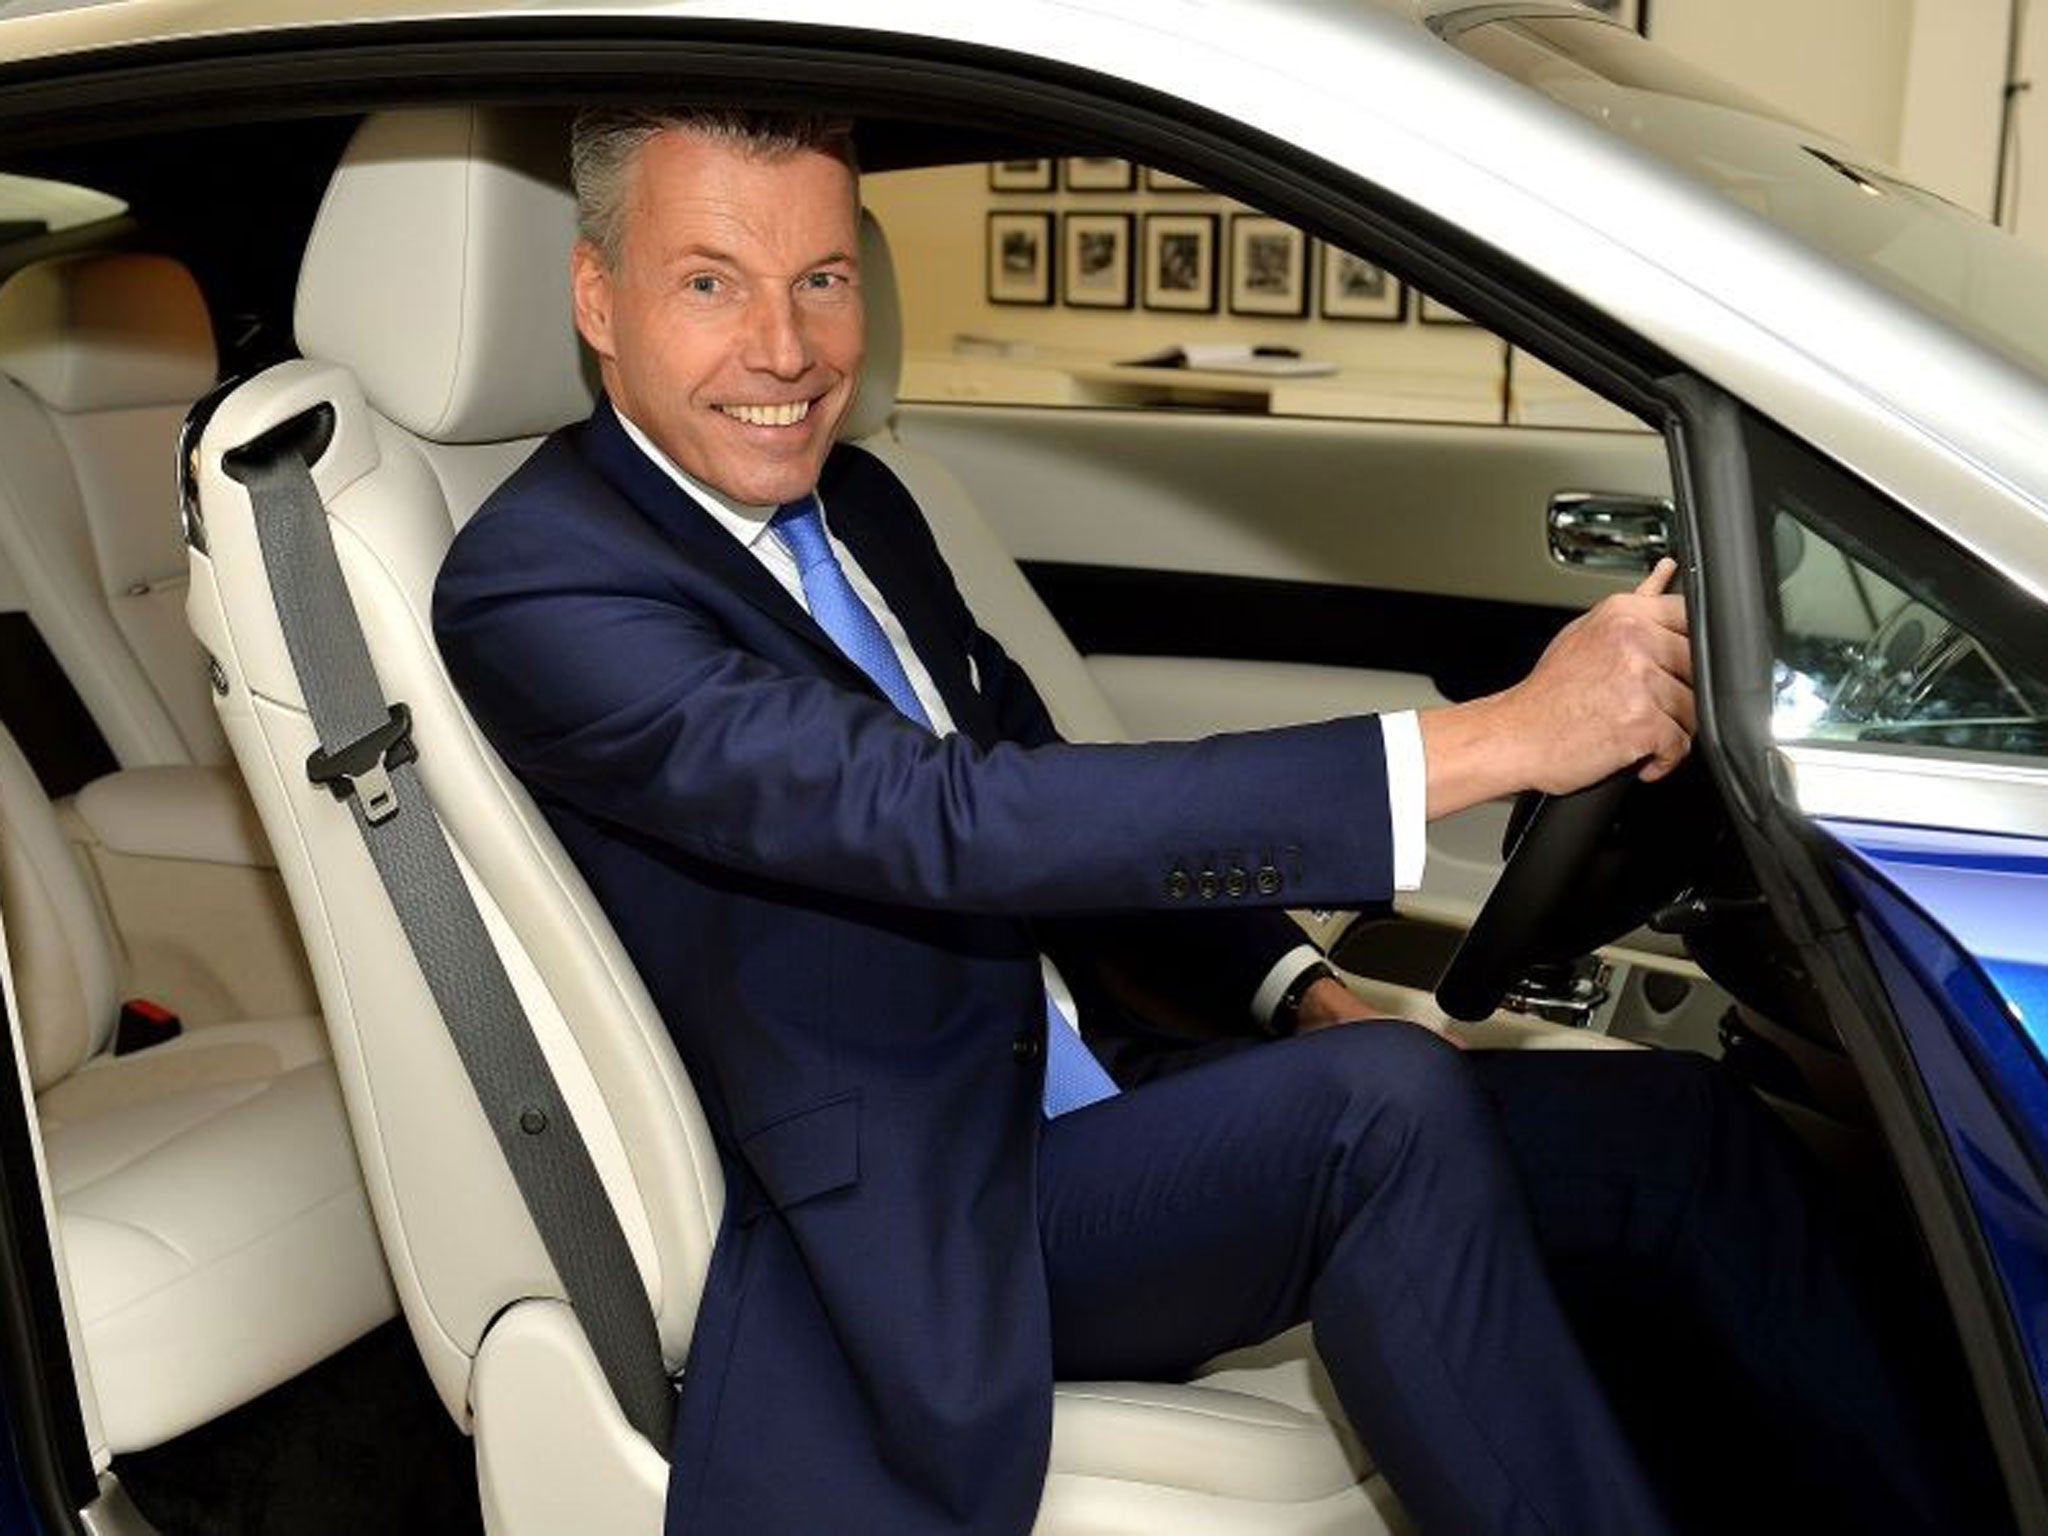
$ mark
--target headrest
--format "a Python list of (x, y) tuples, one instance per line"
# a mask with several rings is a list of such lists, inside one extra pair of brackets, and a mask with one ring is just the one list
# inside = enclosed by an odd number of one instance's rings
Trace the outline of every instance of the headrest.
[(861, 284), (865, 310), (865, 355), (856, 399), (837, 435), (844, 440), (857, 440), (884, 429), (894, 411), (901, 368), (903, 342), (900, 303), (894, 267), (887, 239), (874, 215), (864, 207), (860, 223)]
[(218, 364), (206, 303), (188, 269), (170, 257), (133, 253), (96, 253), (49, 259), (22, 268), (0, 285), (0, 369), (54, 410), (71, 413), (168, 404), (189, 405), (215, 384)]
[[(467, 108), (395, 112), (372, 117), (355, 133), (331, 181), (302, 261), (295, 318), (297, 340), (304, 355), (350, 368), (373, 407), (417, 435), (441, 442), (503, 441), (545, 433), (587, 415), (595, 399), (596, 371), (575, 333), (568, 283), (568, 257), (576, 235), (567, 171), (567, 124), (560, 114)], [(882, 428), (894, 408), (903, 343), (893, 264), (878, 224), (864, 211), (861, 235), (868, 343), (858, 398), (839, 436), (856, 439)]]
[(595, 372), (582, 357), (568, 298), (568, 260), (574, 237), (573, 202), (568, 188), (566, 120), (560, 114), (460, 108), (394, 112), (368, 118), (346, 148), (322, 202), (301, 267), (295, 314), (296, 340), (307, 357), (348, 367), (375, 409), (419, 436), (442, 442), (501, 441), (539, 435), (587, 415), (595, 398)]

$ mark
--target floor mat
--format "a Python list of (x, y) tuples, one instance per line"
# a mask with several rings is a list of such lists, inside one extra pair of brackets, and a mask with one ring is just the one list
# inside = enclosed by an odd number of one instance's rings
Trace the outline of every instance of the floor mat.
[(410, 1536), (481, 1536), (471, 1443), (453, 1425), (430, 1385), (401, 1322), (385, 1325), (322, 1364), (251, 1403), (162, 1446), (117, 1458), (114, 1469), (140, 1509), (165, 1536)]

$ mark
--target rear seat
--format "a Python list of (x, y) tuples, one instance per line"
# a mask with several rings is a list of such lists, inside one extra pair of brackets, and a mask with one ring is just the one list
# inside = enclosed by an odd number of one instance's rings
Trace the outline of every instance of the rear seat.
[[(124, 253), (77, 256), (27, 267), (0, 286), (0, 566), (10, 567), (29, 614), (126, 770), (86, 785), (75, 806), (53, 806), (13, 738), (0, 730), (0, 885), (21, 1026), (77, 1322), (109, 1452), (137, 1451), (178, 1434), (285, 1380), (394, 1314), (395, 1300), (376, 1240), (320, 1017), (297, 1009), (238, 1018), (236, 997), (302, 998), (303, 962), (278, 946), (255, 890), (275, 877), (262, 835), (226, 757), (200, 653), (182, 619), (186, 567), (176, 511), (175, 446), (185, 410), (214, 383), (215, 351), (206, 309), (189, 272), (168, 258)], [(175, 979), (156, 993), (205, 1027), (129, 1056), (112, 1055), (120, 996), (141, 975)], [(154, 928), (134, 922), (138, 900), (157, 912)], [(102, 893), (131, 921), (118, 930)]]
[(21, 578), (28, 613), (122, 765), (227, 762), (229, 755), (213, 710), (204, 660), (183, 620), (186, 567), (174, 492), (175, 449), (185, 412), (216, 382), (217, 359), (208, 311), (190, 272), (169, 257), (126, 252), (75, 255), (32, 264), (0, 283), (0, 556)]
[(116, 1453), (151, 1446), (224, 1412), (297, 1373), (395, 1314), (395, 1301), (369, 1213), (320, 1019), (315, 1014), (218, 1022), (124, 1057), (110, 1054), (118, 1010), (113, 932), (24, 757), (0, 731), (0, 881), (25, 1046), (73, 1296), (109, 1448)]

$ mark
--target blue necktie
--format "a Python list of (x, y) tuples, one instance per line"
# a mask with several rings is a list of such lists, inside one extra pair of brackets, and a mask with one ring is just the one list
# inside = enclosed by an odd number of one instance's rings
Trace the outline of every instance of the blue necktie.
[[(849, 659), (869, 677), (903, 715), (929, 731), (932, 727), (895, 650), (872, 612), (852, 587), (826, 536), (818, 503), (814, 495), (780, 507), (770, 527), (795, 558), (811, 616)], [(1046, 996), (1047, 1043), (1043, 1106), (1049, 1118), (1109, 1097), (1119, 1091), (1109, 1075)]]

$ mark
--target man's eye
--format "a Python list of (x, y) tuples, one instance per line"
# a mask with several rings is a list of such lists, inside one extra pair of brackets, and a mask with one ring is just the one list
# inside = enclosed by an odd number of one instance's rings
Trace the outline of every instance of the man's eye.
[(685, 286), (689, 292), (708, 295), (717, 293), (721, 286), (720, 280), (713, 274), (695, 274), (686, 279)]
[(813, 290), (825, 290), (841, 286), (846, 282), (844, 274), (823, 271), (806, 274), (802, 281), (803, 287)]

